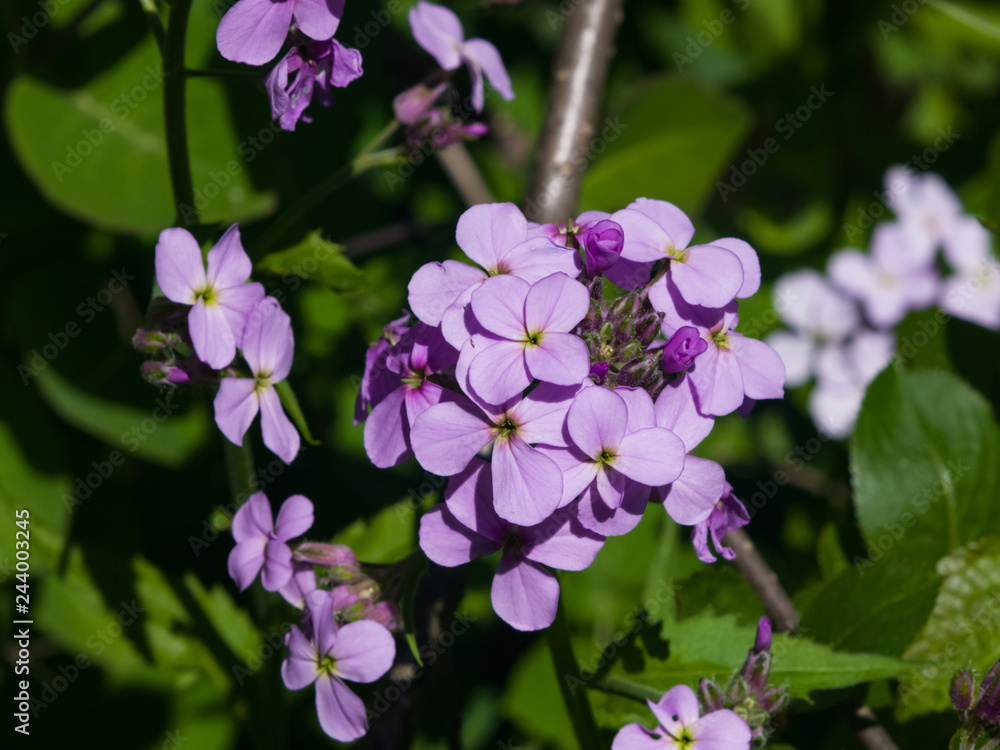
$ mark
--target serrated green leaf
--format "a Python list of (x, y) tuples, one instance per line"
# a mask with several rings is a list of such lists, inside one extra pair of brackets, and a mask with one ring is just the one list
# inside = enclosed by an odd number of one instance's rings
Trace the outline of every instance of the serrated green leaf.
[(131, 454), (170, 467), (180, 466), (199, 448), (207, 435), (209, 425), (205, 410), (196, 404), (183, 414), (173, 389), (160, 392), (150, 391), (150, 408), (145, 410), (110, 402), (81, 391), (54, 371), (51, 366), (37, 375), (38, 387), (48, 404), (58, 415), (77, 428), (117, 449), (126, 457)]
[(883, 556), (908, 560), (927, 567), (957, 547), (986, 535), (1000, 534), (1000, 505), (995, 501), (1000, 490), (1000, 437), (989, 403), (962, 381), (947, 373), (927, 370), (911, 371), (890, 367), (869, 387), (851, 444), (851, 463), (857, 516), (873, 562)]
[(597, 127), (593, 152), (600, 154), (588, 172), (583, 185), (582, 204), (585, 209), (613, 210), (623, 207), (640, 196), (671, 201), (687, 211), (697, 211), (712, 192), (714, 183), (749, 130), (750, 117), (744, 105), (690, 79), (678, 77), (665, 77), (641, 82), (635, 86), (629, 102)]
[(829, 580), (834, 578), (847, 569), (849, 564), (846, 556), (841, 547), (836, 525), (828, 523), (821, 530), (817, 542), (817, 561), (824, 579)]
[(343, 246), (324, 240), (319, 230), (315, 230), (301, 242), (290, 248), (267, 255), (256, 264), (256, 269), (278, 275), (291, 275), (323, 284), (338, 292), (355, 291), (364, 285), (364, 273), (343, 255)]
[(981, 676), (1000, 656), (1000, 628), (997, 623), (1000, 612), (1000, 538), (994, 537), (969, 544), (940, 560), (937, 565), (938, 573), (943, 577), (933, 609), (923, 629), (906, 652), (905, 658), (928, 663), (924, 669), (914, 669), (900, 682), (897, 717), (906, 720), (929, 712), (950, 709), (949, 682), (958, 669), (972, 667)]

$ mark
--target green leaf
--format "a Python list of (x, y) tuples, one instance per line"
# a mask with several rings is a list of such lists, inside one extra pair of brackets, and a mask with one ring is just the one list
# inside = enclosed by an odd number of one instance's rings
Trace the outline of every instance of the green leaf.
[[(73, 91), (61, 90), (30, 76), (18, 76), (11, 84), (5, 102), (5, 122), (10, 141), (21, 166), (49, 201), (73, 216), (108, 229), (125, 232), (152, 233), (174, 224), (175, 212), (168, 173), (164, 129), (162, 62), (151, 37), (122, 61), (83, 88)], [(263, 215), (272, 209), (274, 197), (254, 191), (243, 154), (257, 154), (239, 142), (230, 120), (224, 86), (218, 81), (198, 79), (188, 82), (189, 143), (195, 200), (204, 223), (239, 221)]]
[(623, 207), (640, 196), (671, 201), (687, 211), (697, 211), (705, 202), (718, 178), (749, 131), (750, 116), (745, 105), (687, 78), (664, 77), (642, 82), (635, 86), (627, 103), (598, 125), (589, 158), (597, 157), (585, 180), (582, 195), (583, 209), (611, 210)]
[(699, 614), (705, 611), (710, 611), (720, 615), (733, 614), (741, 625), (755, 625), (757, 621), (764, 613), (760, 600), (738, 572), (731, 566), (718, 566), (707, 566), (677, 583), (677, 606), (679, 619), (685, 619)]
[(892, 560), (881, 560), (877, 564), (857, 556), (855, 562), (826, 583), (810, 599), (810, 605), (804, 609), (800, 629), (811, 638), (838, 649), (869, 652), (898, 657), (902, 655), (931, 612), (940, 580), (939, 576), (925, 567)]
[(186, 414), (177, 413), (182, 407), (176, 402), (176, 390), (150, 391), (150, 408), (145, 410), (110, 402), (83, 392), (48, 367), (37, 375), (38, 387), (49, 406), (61, 417), (74, 426), (113, 447), (125, 458), (130, 454), (170, 467), (181, 466), (200, 447), (208, 433), (208, 420), (204, 409), (199, 406), (192, 407)]
[(882, 556), (910, 560), (926, 568), (958, 546), (990, 534), (1000, 534), (1000, 505), (995, 501), (1000, 490), (1000, 436), (989, 403), (962, 381), (946, 373), (926, 370), (910, 371), (890, 367), (869, 387), (851, 444), (851, 462), (857, 517), (873, 561)]
[[(751, 626), (739, 626), (734, 616), (715, 616), (706, 613), (680, 622), (668, 620), (664, 622), (662, 636), (669, 641), (669, 656), (665, 659), (657, 658), (644, 651), (642, 669), (630, 671), (631, 661), (621, 661), (612, 669), (612, 673), (663, 691), (682, 683), (695, 687), (700, 678), (709, 677), (724, 681), (741, 666), (754, 642), (755, 628)], [(780, 634), (774, 636), (772, 649), (773, 657), (770, 683), (777, 685), (787, 685), (792, 696), (807, 699), (812, 691), (840, 688), (902, 674), (913, 666), (898, 659), (867, 653), (847, 653), (801, 638)]]
[(367, 563), (392, 563), (404, 558), (416, 549), (416, 524), (420, 507), (415, 507), (413, 501), (408, 498), (385, 508), (371, 518), (357, 520), (334, 537), (332, 543), (345, 545), (351, 547), (359, 559)]
[(906, 658), (927, 662), (924, 669), (914, 669), (900, 682), (897, 717), (904, 721), (931, 711), (950, 710), (949, 683), (956, 670), (970, 667), (982, 675), (1000, 656), (1000, 630), (997, 626), (997, 617), (1000, 612), (1000, 538), (993, 537), (966, 545), (938, 562), (937, 570), (943, 578), (933, 609), (922, 631), (905, 653)]
[(275, 385), (277, 392), (286, 412), (295, 424), (306, 442), (312, 445), (318, 445), (319, 441), (314, 439), (310, 431), (298, 400), (293, 389), (286, 379)]
[(563, 750), (576, 750), (579, 746), (576, 741), (571, 723), (561, 696), (554, 665), (544, 639), (539, 639), (517, 662), (507, 682), (501, 705), (501, 713), (533, 738), (547, 742)]
[(315, 230), (301, 242), (294, 246), (285, 250), (268, 254), (256, 264), (256, 269), (278, 275), (291, 275), (321, 283), (338, 292), (355, 291), (364, 285), (364, 273), (343, 255), (343, 246), (322, 239), (320, 230)]

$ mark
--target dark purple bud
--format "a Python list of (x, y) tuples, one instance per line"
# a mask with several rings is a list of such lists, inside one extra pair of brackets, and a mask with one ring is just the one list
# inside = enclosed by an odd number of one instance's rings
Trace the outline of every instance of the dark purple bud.
[(758, 697), (760, 708), (773, 716), (783, 710), (789, 701), (789, 693), (785, 686), (771, 688)]
[(595, 362), (590, 369), (589, 376), (595, 380), (598, 384), (602, 383), (608, 372), (609, 368), (609, 364), (606, 362)]
[(696, 328), (689, 326), (684, 326), (677, 330), (664, 347), (662, 364), (665, 371), (670, 373), (681, 372), (689, 369), (698, 355), (706, 351), (708, 344), (700, 335)]
[(770, 650), (772, 641), (772, 627), (770, 619), (766, 616), (760, 618), (757, 629), (753, 652), (758, 653)]
[(707, 679), (702, 679), (699, 683), (698, 692), (703, 714), (724, 709), (726, 704), (725, 696), (721, 688), (714, 681)]
[(297, 546), (293, 551), (294, 559), (326, 567), (339, 567), (350, 568), (356, 571), (359, 567), (359, 563), (353, 551), (348, 546), (313, 542), (306, 542)]
[(636, 335), (643, 347), (649, 346), (659, 333), (664, 315), (664, 313), (652, 312), (643, 316), (636, 321), (635, 326)]
[(405, 124), (413, 124), (427, 117), (430, 109), (447, 86), (446, 82), (442, 83), (433, 88), (428, 87), (421, 83), (401, 93), (394, 98), (393, 105), (396, 119)]
[(656, 364), (655, 360), (650, 357), (643, 357), (634, 360), (628, 363), (621, 368), (618, 378), (618, 385), (623, 386), (627, 386), (638, 387), (655, 368)]
[(598, 276), (616, 263), (622, 251), (624, 236), (621, 226), (612, 220), (601, 220), (585, 230), (578, 235), (578, 240), (584, 250), (584, 262), (587, 274), (591, 276)]
[(961, 712), (967, 712), (973, 703), (975, 698), (975, 686), (972, 675), (969, 670), (962, 670), (954, 675), (950, 687), (950, 699), (957, 710)]
[(366, 615), (366, 619), (379, 623), (391, 631), (394, 630), (402, 630), (404, 626), (402, 618), (398, 607), (395, 603), (386, 601), (380, 601), (372, 607)]
[(636, 293), (632, 292), (621, 297), (615, 301), (611, 308), (610, 313), (616, 320), (625, 317), (634, 317), (640, 313), (642, 302)]
[(1000, 660), (991, 667), (980, 687), (978, 701), (974, 709), (975, 714), (984, 721), (991, 724), (1000, 724)]
[(154, 385), (166, 385), (175, 386), (185, 384), (190, 381), (190, 375), (173, 361), (164, 362), (156, 361), (146, 361), (140, 366), (141, 376), (148, 382)]
[(181, 338), (176, 332), (172, 332), (150, 329), (145, 329), (139, 328), (136, 332), (132, 340), (132, 344), (135, 349), (141, 352), (148, 353), (155, 353), (163, 350), (176, 348), (181, 342)]

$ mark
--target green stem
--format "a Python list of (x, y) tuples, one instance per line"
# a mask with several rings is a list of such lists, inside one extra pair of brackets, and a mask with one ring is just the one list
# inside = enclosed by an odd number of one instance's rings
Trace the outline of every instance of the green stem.
[(250, 249), (249, 254), (252, 258), (258, 258), (275, 243), (298, 221), (309, 211), (338, 189), (355, 177), (372, 168), (379, 166), (391, 166), (400, 163), (405, 153), (400, 147), (376, 151), (399, 127), (397, 120), (392, 120), (354, 158), (303, 195), (299, 197), (281, 214), (272, 223)]
[(231, 498), (237, 508), (243, 505), (254, 490), (252, 484), (254, 473), (253, 453), (249, 438), (244, 435), (243, 446), (238, 446), (223, 437), (224, 451)]
[(577, 740), (582, 750), (599, 750), (598, 733), (586, 691), (576, 686), (582, 683), (577, 662), (573, 652), (570, 637), (561, 601), (557, 607), (555, 620), (546, 633), (549, 646), (566, 709), (570, 717)]
[(166, 140), (169, 170), (177, 214), (177, 224), (197, 224), (199, 220), (195, 205), (186, 127), (186, 94), (185, 51), (186, 33), (192, 0), (173, 0), (171, 7), (163, 54), (165, 75), (164, 84), (164, 97)]
[(594, 681), (589, 687), (600, 691), (623, 696), (643, 703), (647, 700), (659, 701), (663, 697), (663, 692), (621, 677), (611, 676), (604, 676)]

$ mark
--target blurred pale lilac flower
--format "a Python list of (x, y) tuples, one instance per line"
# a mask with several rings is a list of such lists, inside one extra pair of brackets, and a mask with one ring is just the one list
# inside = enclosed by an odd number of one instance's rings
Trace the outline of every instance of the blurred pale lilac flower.
[(421, 0), (409, 12), (409, 20), (414, 37), (420, 46), (437, 60), (442, 69), (449, 71), (457, 69), (462, 63), (467, 66), (471, 76), (473, 89), (472, 102), (476, 112), (482, 111), (485, 100), (483, 74), (506, 101), (512, 100), (514, 96), (510, 80), (499, 53), (494, 45), (483, 39), (465, 39), (461, 22), (456, 14), (447, 8)]

